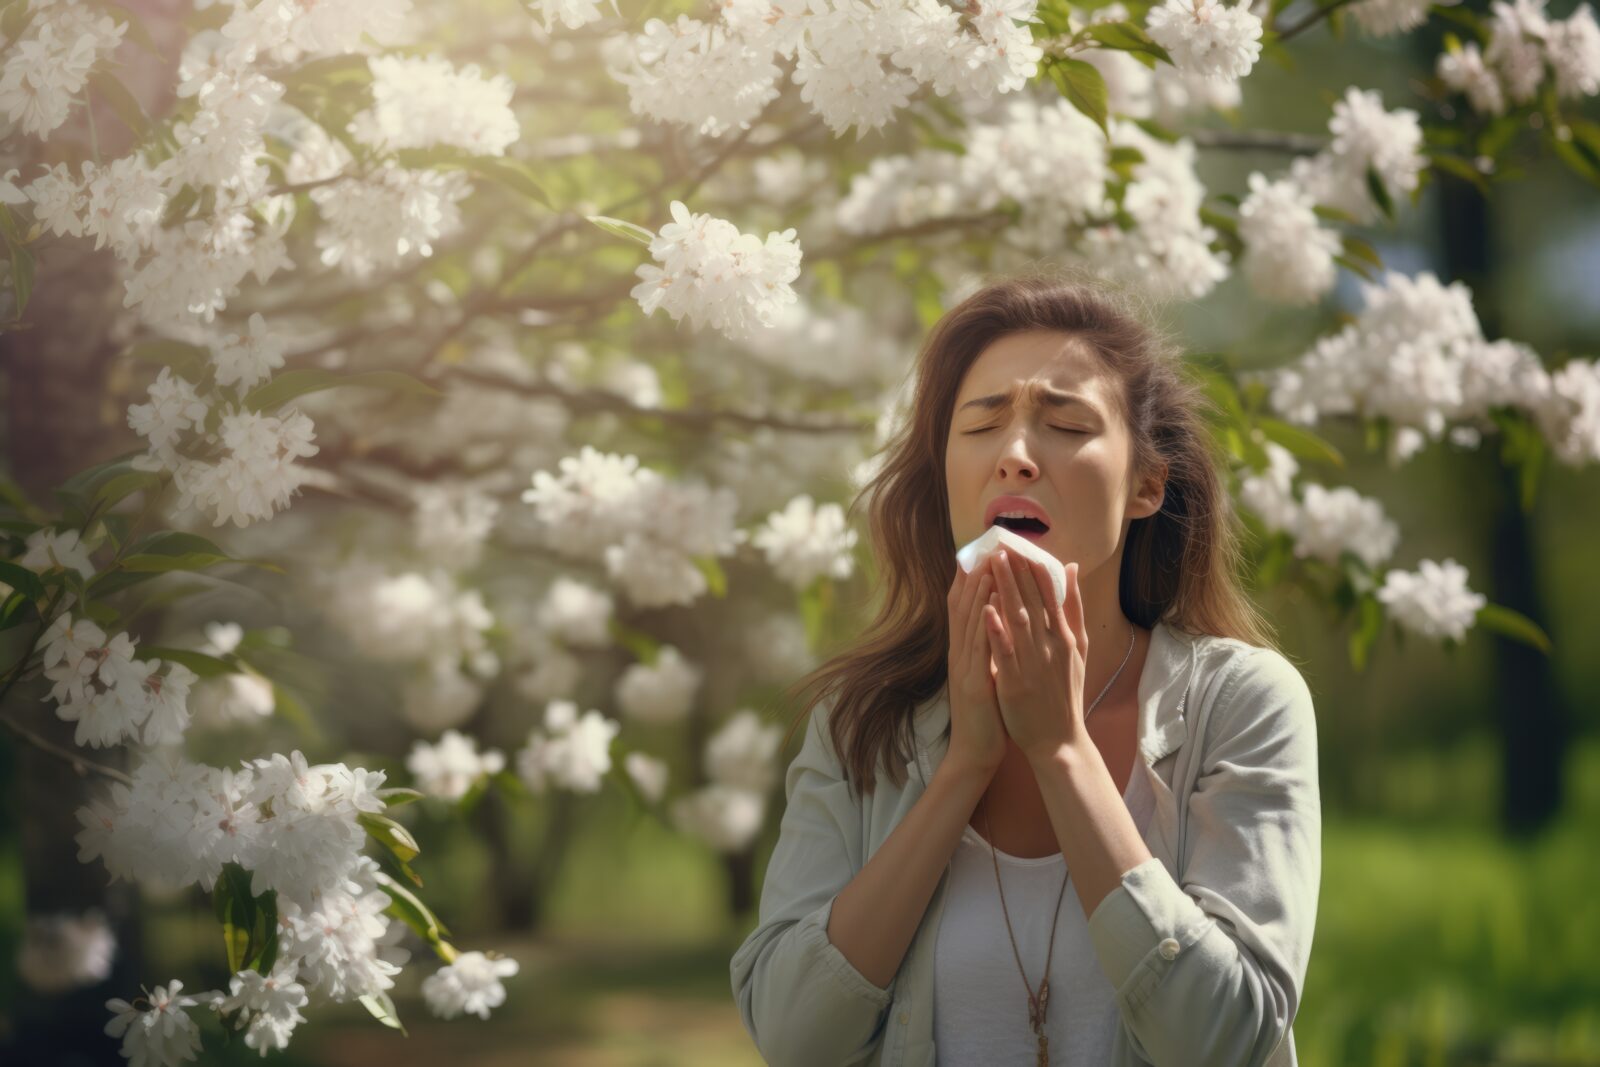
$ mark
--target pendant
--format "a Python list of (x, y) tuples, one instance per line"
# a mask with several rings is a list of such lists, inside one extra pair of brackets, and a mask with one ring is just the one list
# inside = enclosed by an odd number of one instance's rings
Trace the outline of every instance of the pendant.
[(1039, 1033), (1039, 1045), (1037, 1057), (1037, 1067), (1048, 1067), (1048, 1037), (1043, 1033)]

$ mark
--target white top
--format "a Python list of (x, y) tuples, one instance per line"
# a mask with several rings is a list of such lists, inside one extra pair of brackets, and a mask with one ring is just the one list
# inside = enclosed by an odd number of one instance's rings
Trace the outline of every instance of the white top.
[[(1045, 1028), (1052, 1067), (1101, 1067), (1110, 1062), (1112, 1040), (1119, 1023), (1115, 992), (1098, 959), (1072, 879), (1062, 893), (1066, 863), (1062, 853), (1026, 859), (995, 850), (969, 824), (952, 858), (947, 904), (937, 933), (934, 969), (934, 1042), (938, 1064), (1034, 1064), (1039, 1044), (1029, 1023), (1027, 987), (1038, 989), (1050, 944), (1054, 907), (1060, 897)], [(1154, 806), (1154, 797), (1138, 763), (1138, 752), (1123, 800), (1142, 834)], [(999, 899), (1001, 887), (1016, 940), (1014, 953)], [(1017, 954), (1028, 977), (1026, 986), (1018, 969)], [(996, 885), (996, 859), (1001, 886)]]

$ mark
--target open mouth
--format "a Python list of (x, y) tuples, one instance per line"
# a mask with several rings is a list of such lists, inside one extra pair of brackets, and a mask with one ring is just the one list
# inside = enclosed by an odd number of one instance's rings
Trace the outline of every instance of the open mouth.
[(1032, 540), (1038, 540), (1048, 531), (1048, 527), (1038, 519), (1030, 518), (1011, 518), (1001, 517), (996, 519), (994, 525), (1001, 526), (1019, 535)]

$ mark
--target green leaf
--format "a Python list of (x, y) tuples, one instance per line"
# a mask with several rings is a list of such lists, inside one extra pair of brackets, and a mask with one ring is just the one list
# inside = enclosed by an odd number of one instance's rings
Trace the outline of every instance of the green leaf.
[(1144, 53), (1169, 64), (1173, 62), (1166, 49), (1151, 39), (1142, 26), (1130, 21), (1094, 23), (1086, 27), (1084, 32), (1091, 38), (1108, 48), (1135, 53)]
[(295, 727), (309, 745), (318, 745), (325, 741), (325, 734), (317, 725), (314, 718), (305, 704), (295, 693), (274, 680), (273, 685), (274, 710)]
[(1360, 238), (1353, 235), (1344, 235), (1342, 242), (1344, 253), (1351, 258), (1368, 263), (1380, 270), (1384, 267), (1381, 257), (1371, 244)]
[(1362, 595), (1358, 603), (1359, 621), (1357, 627), (1350, 635), (1348, 645), (1349, 656), (1353, 667), (1357, 672), (1363, 672), (1368, 662), (1370, 651), (1381, 633), (1385, 616), (1380, 602), (1372, 595)]
[(1337, 264), (1369, 281), (1375, 280), (1375, 275), (1368, 265), (1346, 254), (1339, 254), (1332, 257)]
[(213, 677), (230, 674), (239, 673), (238, 669), (227, 661), (211, 655), (197, 651), (163, 646), (139, 646), (136, 657), (144, 660), (155, 659), (178, 663), (188, 668), (201, 677)]
[(1552, 135), (1548, 140), (1554, 151), (1572, 171), (1587, 181), (1596, 184), (1600, 184), (1600, 157), (1593, 151), (1585, 151), (1586, 146), (1575, 140), (1564, 141)]
[(508, 157), (471, 154), (455, 147), (435, 147), (424, 149), (401, 149), (394, 154), (398, 162), (409, 169), (462, 170), (472, 172), (506, 187), (545, 206), (551, 206), (548, 194), (536, 178), (534, 169), (526, 162)]
[(628, 626), (612, 616), (607, 622), (608, 631), (616, 642), (626, 648), (639, 662), (653, 666), (659, 654), (660, 642), (646, 633)]
[(1108, 91), (1103, 76), (1097, 68), (1085, 61), (1057, 56), (1049, 64), (1049, 73), (1061, 94), (1080, 111), (1091, 119), (1106, 133), (1107, 125)]
[(707, 556), (691, 558), (695, 565), (706, 576), (710, 595), (717, 599), (725, 598), (727, 594), (727, 581), (725, 572), (715, 557)]
[(213, 892), (214, 911), (223, 928), (224, 943), (229, 971), (236, 972), (244, 968), (250, 951), (251, 933), (256, 919), (256, 904), (250, 887), (251, 875), (235, 861), (224, 865)]
[(1163, 125), (1151, 119), (1134, 119), (1134, 124), (1155, 139), (1168, 143), (1175, 143), (1180, 140), (1180, 135)]
[(378, 790), (376, 795), (385, 800), (387, 808), (393, 808), (422, 799), (424, 794), (416, 789), (404, 787), (392, 787)]
[(296, 397), (331, 388), (347, 386), (385, 389), (431, 397), (443, 396), (441, 391), (417, 378), (398, 371), (369, 371), (343, 375), (320, 369), (298, 369), (283, 372), (252, 390), (244, 399), (244, 405), (257, 412), (274, 410)]
[(263, 975), (270, 974), (277, 957), (279, 945), (278, 934), (278, 913), (275, 890), (268, 890), (257, 899), (256, 921), (252, 929), (251, 956), (245, 965), (253, 968)]
[(382, 891), (391, 898), (391, 905), (384, 911), (403, 921), (430, 945), (435, 945), (449, 935), (449, 931), (425, 903), (409, 888), (385, 873), (380, 872), (376, 877)]
[(386, 992), (362, 995), (358, 999), (377, 1020), (386, 1026), (397, 1029), (405, 1036), (409, 1036), (399, 1018), (392, 1000)]
[(1393, 221), (1395, 217), (1395, 211), (1392, 199), (1381, 177), (1374, 166), (1368, 165), (1365, 177), (1368, 191), (1382, 213), (1388, 220)]
[[(19, 513), (24, 515), (33, 514), (36, 510), (21, 488), (15, 482), (8, 478), (0, 475), (0, 500), (7, 504)], [(41, 525), (40, 523), (29, 523), (29, 528), (25, 531), (30, 533)]]
[(141, 448), (128, 451), (103, 462), (84, 469), (65, 480), (57, 489), (58, 494), (63, 494), (68, 497), (87, 496), (94, 493), (99, 486), (110, 479), (132, 469), (131, 464), (134, 458), (144, 454), (146, 450)]
[(7, 241), (10, 257), (12, 282), (16, 306), (15, 314), (20, 318), (29, 301), (34, 283), (36, 270), (36, 262), (32, 252), (19, 242), (13, 241), (8, 237)]
[(1345, 468), (1345, 461), (1336, 447), (1308, 429), (1271, 417), (1260, 416), (1256, 420), (1256, 425), (1267, 439), (1280, 445), (1296, 456), (1314, 461), (1328, 463), (1340, 468)]
[(1476, 623), (1484, 628), (1535, 647), (1548, 655), (1552, 649), (1552, 643), (1549, 637), (1532, 619), (1508, 607), (1487, 602), (1476, 613)]
[(206, 375), (210, 359), (209, 350), (203, 347), (176, 341), (162, 339), (142, 342), (133, 346), (128, 353), (131, 358), (145, 362), (150, 362), (171, 367), (173, 372), (193, 384), (199, 384)]
[(598, 227), (613, 235), (633, 240), (648, 245), (654, 240), (655, 234), (651, 231), (633, 223), (605, 216), (587, 215), (586, 219)]
[(115, 477), (104, 483), (94, 497), (93, 504), (95, 511), (108, 510), (128, 496), (140, 490), (158, 488), (165, 482), (162, 473), (151, 471), (131, 471)]
[(1484, 175), (1469, 161), (1460, 157), (1443, 153), (1427, 153), (1430, 163), (1435, 170), (1450, 174), (1470, 183), (1487, 197), (1489, 191), (1488, 182)]
[(0, 560), (0, 580), (13, 587), (13, 590), (20, 593), (29, 601), (37, 601), (43, 599), (46, 592), (44, 584), (36, 573), (13, 562)]
[(107, 70), (97, 69), (90, 74), (89, 81), (97, 93), (103, 95), (121, 121), (137, 138), (142, 140), (150, 125), (149, 119), (139, 101), (123, 83)]
[(374, 812), (362, 812), (358, 817), (358, 822), (367, 829), (370, 836), (384, 846), (403, 862), (408, 862), (420, 854), (420, 847), (407, 829), (392, 818)]

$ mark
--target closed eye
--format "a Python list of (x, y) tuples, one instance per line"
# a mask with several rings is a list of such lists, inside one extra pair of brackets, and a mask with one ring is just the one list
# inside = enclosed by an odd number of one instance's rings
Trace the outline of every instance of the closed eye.
[[(1050, 428), (1073, 434), (1088, 434), (1090, 431), (1066, 427), (1051, 426)], [(998, 427), (986, 427), (975, 430), (967, 431), (962, 435), (974, 435), (988, 432)]]

